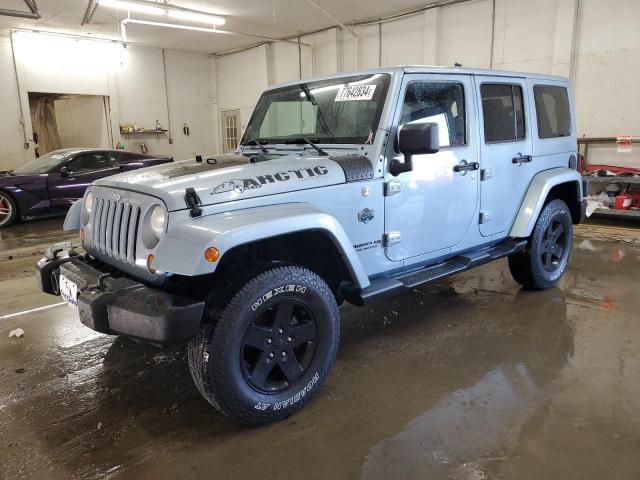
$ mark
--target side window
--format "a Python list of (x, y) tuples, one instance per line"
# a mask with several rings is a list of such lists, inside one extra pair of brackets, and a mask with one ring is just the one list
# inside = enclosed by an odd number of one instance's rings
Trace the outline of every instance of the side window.
[(68, 162), (67, 167), (71, 172), (79, 172), (103, 169), (108, 168), (115, 165), (115, 161), (113, 157), (104, 152), (91, 152), (79, 155)]
[(504, 84), (482, 84), (480, 88), (482, 102), (485, 143), (517, 141), (525, 138), (525, 132), (524, 109), (522, 88), (518, 85)]
[(440, 146), (442, 147), (466, 144), (466, 128), (464, 94), (463, 85), (458, 83), (444, 82), (423, 82), (415, 81), (407, 85), (399, 126), (410, 123), (437, 123), (439, 127)]
[(571, 118), (567, 88), (563, 87), (546, 85), (537, 85), (533, 87), (536, 110), (538, 133), (539, 138), (543, 139), (550, 138), (565, 137), (571, 135)]

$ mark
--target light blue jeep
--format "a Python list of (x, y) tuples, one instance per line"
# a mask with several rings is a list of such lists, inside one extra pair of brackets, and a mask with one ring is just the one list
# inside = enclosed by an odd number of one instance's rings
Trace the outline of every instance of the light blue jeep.
[(406, 66), (326, 76), (274, 86), (262, 94), (235, 154), (188, 160), (117, 175), (96, 182), (66, 216), (65, 229), (79, 229), (84, 255), (67, 245), (54, 245), (36, 267), (42, 291), (59, 295), (78, 310), (82, 323), (99, 332), (127, 335), (153, 343), (188, 342), (190, 368), (198, 389), (211, 404), (237, 421), (249, 424), (262, 424), (283, 419), (302, 407), (316, 394), (330, 371), (339, 341), (339, 305), (345, 300), (359, 306), (506, 256), (515, 280), (530, 288), (545, 289), (554, 285), (566, 269), (572, 242), (572, 224), (580, 222), (583, 210), (581, 179), (577, 171), (574, 109), (566, 78), (492, 71)]

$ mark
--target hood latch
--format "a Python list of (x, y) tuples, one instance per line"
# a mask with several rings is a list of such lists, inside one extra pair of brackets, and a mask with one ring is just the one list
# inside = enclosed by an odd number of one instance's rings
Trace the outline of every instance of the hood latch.
[(185, 201), (186, 205), (190, 208), (190, 217), (196, 217), (201, 216), (202, 212), (202, 208), (199, 208), (202, 204), (201, 200), (193, 187), (188, 187), (185, 192)]

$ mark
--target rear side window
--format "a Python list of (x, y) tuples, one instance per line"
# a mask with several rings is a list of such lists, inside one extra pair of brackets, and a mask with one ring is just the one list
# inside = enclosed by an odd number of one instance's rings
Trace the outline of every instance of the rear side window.
[(519, 85), (505, 84), (482, 84), (480, 88), (481, 92), (484, 126), (485, 143), (517, 141), (525, 138), (525, 129), (524, 110), (522, 89)]
[(545, 85), (537, 85), (533, 87), (536, 109), (538, 132), (539, 138), (543, 139), (550, 138), (565, 137), (571, 135), (571, 120), (569, 102), (567, 89), (564, 87)]
[(407, 87), (399, 125), (414, 123), (437, 123), (439, 127), (440, 147), (466, 145), (466, 130), (464, 96), (463, 84), (447, 82), (425, 82), (417, 81), (410, 83)]

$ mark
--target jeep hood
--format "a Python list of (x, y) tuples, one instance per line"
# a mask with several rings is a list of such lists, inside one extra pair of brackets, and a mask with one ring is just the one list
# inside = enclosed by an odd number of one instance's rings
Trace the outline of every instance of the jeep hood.
[(283, 193), (344, 183), (345, 175), (340, 165), (326, 156), (304, 156), (296, 154), (285, 155), (274, 159), (252, 163), (248, 157), (233, 154), (206, 158), (201, 162), (188, 160), (159, 165), (119, 174), (96, 181), (96, 185), (135, 191), (155, 196), (162, 199), (170, 211), (186, 209), (185, 192), (187, 188), (194, 188), (204, 206), (238, 200)]

